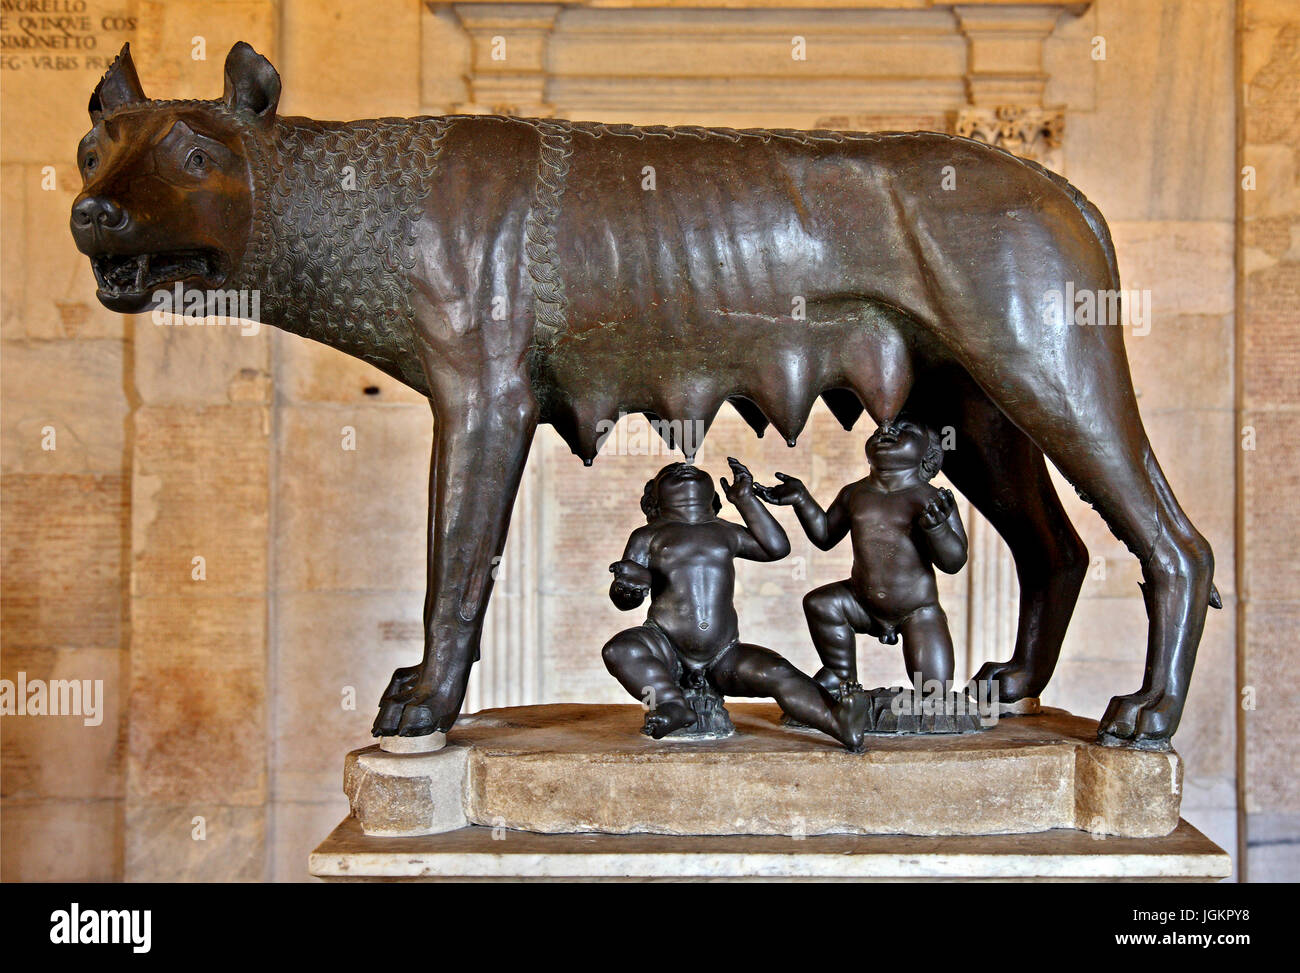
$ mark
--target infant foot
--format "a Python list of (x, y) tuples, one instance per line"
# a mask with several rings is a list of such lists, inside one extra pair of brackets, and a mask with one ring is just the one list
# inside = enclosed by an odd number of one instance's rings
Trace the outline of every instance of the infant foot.
[(862, 753), (867, 748), (866, 733), (871, 727), (871, 697), (864, 692), (856, 692), (837, 701), (833, 710), (836, 726), (840, 728), (839, 737), (841, 743), (854, 753)]
[(844, 682), (839, 688), (832, 710), (839, 732), (836, 737), (851, 751), (858, 754), (865, 750), (865, 734), (872, 726), (872, 699), (857, 682)]
[(643, 732), (658, 740), (677, 730), (690, 726), (696, 722), (695, 711), (686, 701), (667, 701), (660, 704), (646, 715)]

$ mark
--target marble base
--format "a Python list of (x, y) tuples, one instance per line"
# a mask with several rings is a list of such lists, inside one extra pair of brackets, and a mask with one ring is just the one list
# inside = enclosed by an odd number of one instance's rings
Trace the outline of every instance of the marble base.
[(640, 707), (574, 704), (505, 708), (463, 718), (449, 734), (446, 749), (432, 753), (391, 753), (374, 746), (347, 755), (344, 786), (361, 829), (370, 835), (409, 836), (456, 830), (470, 824), (528, 832), (695, 835), (805, 835), (850, 834), (967, 835), (1032, 833), (1064, 828), (1135, 838), (1167, 836), (1179, 823), (1183, 764), (1177, 754), (1098, 746), (1095, 723), (1058, 710), (1003, 720), (980, 734), (871, 737), (865, 754), (850, 754), (827, 736), (785, 729), (775, 704), (731, 704), (736, 733), (728, 739), (658, 741), (642, 736)]
[(594, 880), (603, 881), (685, 880), (948, 881), (1218, 881), (1231, 875), (1230, 856), (1185, 821), (1171, 835), (1154, 839), (1105, 838), (1074, 830), (1056, 830), (1038, 834), (946, 837), (828, 835), (798, 839), (772, 836), (542, 835), (475, 826), (423, 837), (381, 838), (364, 835), (355, 818), (346, 819), (309, 857), (310, 874), (332, 881)]
[(441, 732), (435, 732), (426, 735), (405, 737), (399, 736), (385, 736), (379, 737), (378, 748), (384, 752), (404, 754), (417, 753), (433, 753), (446, 747), (446, 734)]
[(1040, 697), (1028, 697), (1012, 703), (999, 703), (999, 715), (1008, 716), (1015, 716), (1034, 715), (1042, 712)]

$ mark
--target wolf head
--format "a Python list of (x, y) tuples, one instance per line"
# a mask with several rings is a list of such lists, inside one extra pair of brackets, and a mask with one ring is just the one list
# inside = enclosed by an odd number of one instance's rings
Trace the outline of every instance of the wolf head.
[(222, 100), (157, 102), (147, 100), (126, 45), (91, 95), (89, 110), (93, 126), (78, 146), (78, 163), (84, 185), (72, 208), (71, 230), (78, 249), (89, 257), (98, 283), (97, 298), (110, 310), (131, 313), (155, 307), (153, 295), (177, 285), (204, 290), (219, 288), (234, 276), (249, 249), (254, 202), (252, 157), (274, 123), (281, 85), (273, 65), (242, 41), (232, 48), (225, 63), (225, 90)]

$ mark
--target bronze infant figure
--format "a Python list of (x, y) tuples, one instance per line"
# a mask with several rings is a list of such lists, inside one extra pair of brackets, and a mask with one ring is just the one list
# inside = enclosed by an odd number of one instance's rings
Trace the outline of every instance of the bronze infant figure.
[(804, 596), (805, 616), (823, 667), (815, 679), (830, 692), (845, 683), (857, 683), (855, 634), (871, 634), (887, 644), (897, 644), (901, 635), (908, 679), (918, 685), (937, 682), (944, 692), (951, 692), (956, 662), (946, 616), (940, 606), (934, 568), (955, 575), (967, 561), (967, 540), (953, 495), (928, 483), (939, 471), (944, 455), (939, 435), (904, 416), (879, 427), (866, 442), (869, 475), (843, 488), (827, 511), (822, 509), (801, 481), (777, 472), (779, 486), (755, 486), (754, 493), (768, 503), (793, 506), (802, 526), (815, 546), (828, 551), (849, 535), (854, 549), (851, 578), (820, 587)]
[[(1161, 747), (1178, 727), (1213, 586), (1212, 550), (1179, 506), (1144, 433), (1128, 370), (1117, 301), (1099, 301), (1103, 326), (1080, 327), (1054, 293), (1118, 294), (1120, 276), (1104, 217), (1074, 186), (1042, 167), (976, 141), (939, 134), (641, 127), (489, 115), (335, 122), (279, 116), (280, 76), (266, 59), (241, 42), (228, 53), (223, 97), (210, 101), (149, 101), (125, 47), (93, 92), (77, 160), (85, 183), (71, 214), (71, 233), (96, 274), (100, 302), (126, 314), (149, 310), (170, 287), (260, 292), (261, 320), (362, 358), (428, 397), (435, 421), (430, 487), (424, 659), (395, 673), (374, 724), (375, 734), (421, 735), (451, 727), (459, 712), (529, 445), (539, 423), (550, 423), (586, 463), (596, 456), (602, 425), (630, 411), (706, 426), (728, 402), (760, 433), (769, 423), (793, 444), (819, 395), (847, 429), (864, 412), (887, 427), (906, 409), (931, 428), (954, 428), (946, 475), (1010, 543), (1020, 576), (1020, 625), (1011, 658), (979, 672), (1009, 702), (1039, 695), (1052, 675), (1089, 558), (1050, 484), (1045, 457), (1091, 502), (1141, 563), (1149, 622), (1146, 677), (1138, 691), (1113, 699), (1100, 724), (1102, 740)], [(656, 189), (641, 188), (644, 167), (657, 171)]]
[(691, 702), (703, 696), (766, 696), (776, 699), (792, 718), (827, 733), (855, 752), (863, 749), (863, 733), (870, 716), (870, 702), (860, 688), (845, 682), (832, 695), (778, 654), (766, 648), (741, 642), (734, 604), (735, 558), (774, 562), (791, 551), (786, 533), (758, 499), (750, 470), (729, 457), (735, 483), (720, 480), (725, 494), (745, 520), (745, 527), (717, 517), (721, 505), (709, 474), (688, 463), (669, 464), (647, 483), (641, 506), (648, 522), (631, 534), (622, 559), (612, 565), (611, 600), (622, 610), (635, 609), (649, 596), (652, 603), (645, 623), (617, 634), (602, 650), (607, 668), (632, 695), (647, 702), (646, 731), (657, 739), (694, 726), (703, 716)]

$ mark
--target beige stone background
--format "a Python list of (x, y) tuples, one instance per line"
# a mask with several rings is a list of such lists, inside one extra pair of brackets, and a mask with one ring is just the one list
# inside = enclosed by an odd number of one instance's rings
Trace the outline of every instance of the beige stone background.
[[(1234, 855), (1239, 879), (1300, 878), (1300, 719), (1295, 630), (1300, 627), (1297, 299), (1300, 295), (1300, 11), (1291, 0), (1100, 0), (1072, 3), (797, 0), (427, 4), (411, 0), (85, 0), (89, 28), (3, 22), (1, 178), (3, 593), (0, 632), (3, 677), (103, 679), (106, 716), (98, 728), (71, 717), (3, 717), (0, 871), (4, 880), (304, 880), (307, 853), (347, 812), (340, 785), (343, 753), (366, 742), (374, 704), (392, 668), (419, 658), (429, 411), (418, 397), (367, 366), (292, 336), (215, 327), (163, 327), (103, 311), (67, 230), (87, 97), (107, 61), (128, 38), (151, 97), (217, 97), (227, 48), (243, 38), (272, 58), (285, 81), (281, 112), (336, 118), (495, 110), (628, 122), (949, 130), (1000, 105), (1049, 110), (1061, 138), (1036, 148), (1102, 208), (1114, 232), (1125, 287), (1152, 291), (1153, 327), (1127, 342), (1145, 420), (1160, 459), (1190, 516), (1213, 543), (1225, 609), (1209, 617), (1188, 712), (1176, 742), (1187, 761), (1184, 815)], [(599, 647), (626, 619), (607, 604), (607, 566), (638, 519), (639, 487), (666, 457), (604, 454), (586, 471), (548, 428), (537, 437), (469, 705), (622, 698), (600, 663)], [(1145, 630), (1136, 563), (1068, 488), (1063, 494), (1095, 560), (1047, 703), (1091, 715), (1140, 683)], [(738, 454), (764, 479), (777, 468), (803, 477), (823, 499), (858, 473), (864, 429), (845, 434), (820, 407), (796, 449), (751, 435), (734, 416), (720, 417), (699, 460), (716, 473)], [(797, 540), (792, 562), (742, 566), (739, 605), (746, 636), (814, 665), (797, 598), (811, 586), (845, 575), (846, 551), (823, 556)], [(975, 521), (971, 565), (943, 588), (964, 671), (1009, 652), (1016, 598), (1005, 552)], [(901, 660), (863, 642), (864, 673), (881, 682), (902, 678)], [(67, 36), (67, 50), (32, 52), (23, 36)], [(807, 60), (791, 59), (791, 37), (806, 38)], [(490, 59), (495, 36), (507, 39), (506, 61)], [(340, 448), (345, 426), (356, 429), (356, 450)], [(204, 557), (206, 580), (192, 580), (192, 558)]]

